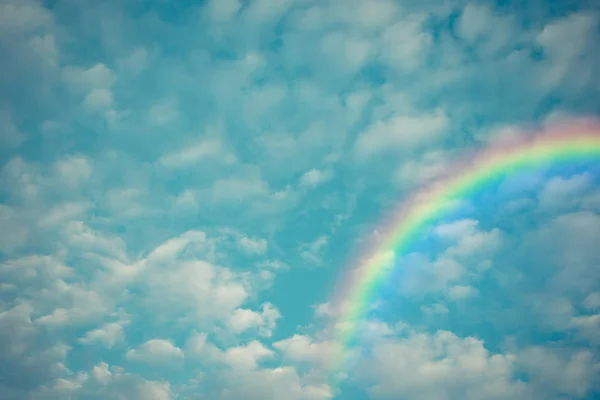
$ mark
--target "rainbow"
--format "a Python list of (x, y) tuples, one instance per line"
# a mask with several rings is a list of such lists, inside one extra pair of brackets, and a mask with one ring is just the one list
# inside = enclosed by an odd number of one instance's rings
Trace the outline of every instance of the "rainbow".
[(339, 292), (331, 303), (339, 306), (333, 328), (335, 355), (331, 361), (331, 371), (341, 373), (345, 358), (354, 340), (378, 289), (393, 270), (393, 258), (407, 254), (411, 245), (429, 225), (436, 222), (456, 201), (474, 195), (492, 182), (497, 182), (510, 175), (532, 168), (579, 161), (600, 161), (600, 124), (591, 120), (583, 120), (559, 127), (549, 128), (534, 134), (488, 146), (469, 155), (452, 167), (443, 176), (419, 190), (402, 202), (398, 209), (386, 216), (385, 221), (377, 230), (378, 236), (367, 245), (362, 257), (358, 257), (358, 263), (351, 268), (347, 278), (342, 281)]

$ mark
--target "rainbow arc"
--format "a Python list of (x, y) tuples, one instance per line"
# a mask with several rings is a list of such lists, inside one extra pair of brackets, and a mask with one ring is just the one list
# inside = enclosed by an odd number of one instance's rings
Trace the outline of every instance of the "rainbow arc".
[(380, 225), (378, 238), (364, 252), (357, 263), (349, 268), (347, 276), (335, 298), (334, 303), (342, 305), (342, 310), (334, 325), (335, 343), (338, 353), (331, 362), (331, 372), (339, 373), (343, 366), (345, 356), (357, 334), (360, 325), (378, 290), (392, 272), (394, 265), (390, 260), (408, 253), (412, 245), (427, 227), (438, 220), (456, 200), (468, 198), (476, 194), (492, 182), (500, 180), (523, 171), (546, 166), (569, 164), (575, 162), (600, 160), (600, 125), (595, 121), (588, 120), (571, 124), (567, 127), (553, 128), (520, 138), (490, 146), (480, 150), (456, 164), (443, 176), (416, 192), (400, 204), (398, 208)]

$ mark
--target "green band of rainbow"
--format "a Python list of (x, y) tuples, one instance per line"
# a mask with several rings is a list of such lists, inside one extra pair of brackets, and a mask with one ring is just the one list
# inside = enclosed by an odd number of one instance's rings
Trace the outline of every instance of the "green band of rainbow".
[(379, 229), (381, 239), (367, 247), (365, 255), (350, 271), (349, 276), (341, 286), (342, 291), (335, 301), (342, 309), (334, 327), (335, 347), (339, 353), (332, 360), (331, 370), (338, 373), (344, 362), (344, 357), (357, 333), (359, 323), (363, 320), (377, 290), (389, 275), (393, 268), (393, 263), (389, 262), (389, 255), (400, 256), (406, 254), (413, 242), (418, 238), (425, 228), (439, 218), (453, 201), (466, 198), (475, 194), (489, 183), (528, 169), (542, 166), (591, 160), (600, 160), (600, 125), (594, 121), (582, 121), (563, 128), (551, 129), (520, 139), (489, 147), (480, 151), (454, 167), (445, 176), (420, 190), (403, 202), (395, 213), (387, 216), (383, 229)]

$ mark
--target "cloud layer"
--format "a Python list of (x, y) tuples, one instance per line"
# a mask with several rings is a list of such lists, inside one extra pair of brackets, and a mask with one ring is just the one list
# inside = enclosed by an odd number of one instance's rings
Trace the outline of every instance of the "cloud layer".
[(459, 215), (435, 222), (407, 254), (385, 254), (395, 268), (390, 280), (381, 287), (355, 349), (348, 349), (349, 363), (335, 386), (327, 366), (338, 351), (329, 324), (340, 308), (330, 300), (332, 293), (385, 214), (421, 185), (434, 179), (464, 153), (499, 140), (597, 113), (599, 90), (598, 6), (593, 2), (505, 2), (353, 0), (285, 0), (180, 2), (0, 0), (0, 316), (0, 391), (2, 399), (258, 399), (262, 400), (391, 399), (589, 399), (600, 394), (600, 278), (597, 239), (600, 235), (600, 169), (592, 162), (519, 174), (465, 201)]

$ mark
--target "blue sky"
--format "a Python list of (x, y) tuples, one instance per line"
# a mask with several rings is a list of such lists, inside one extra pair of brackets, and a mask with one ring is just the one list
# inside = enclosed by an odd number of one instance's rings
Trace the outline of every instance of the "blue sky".
[(581, 399), (600, 398), (600, 250), (600, 170), (596, 162), (523, 172), (466, 200), (461, 212), (431, 226), (407, 256), (397, 258), (395, 272), (383, 286), (360, 342), (360, 355), (339, 387), (330, 386), (326, 366), (334, 347), (329, 326), (339, 308), (330, 301), (333, 291), (386, 212), (470, 150), (584, 116), (596, 116), (600, 109), (599, 6), (593, 1), (480, 2), (431, 0), (219, 0), (201, 2), (154, 0), (0, 0), (0, 398), (5, 399), (186, 399), (327, 400)]

